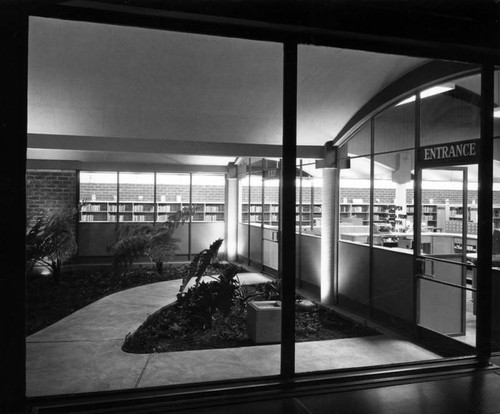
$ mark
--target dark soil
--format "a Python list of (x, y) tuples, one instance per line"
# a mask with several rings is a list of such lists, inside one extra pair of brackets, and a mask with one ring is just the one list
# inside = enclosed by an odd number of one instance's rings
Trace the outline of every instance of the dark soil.
[(98, 271), (92, 270), (81, 270), (63, 273), (59, 284), (55, 283), (51, 276), (37, 275), (29, 276), (27, 280), (27, 298), (26, 335), (30, 335), (52, 324), (74, 312), (108, 295), (130, 288), (157, 282), (181, 278), (184, 267), (168, 267), (161, 275), (156, 272), (139, 267), (122, 274), (116, 274), (107, 270)]
[[(147, 320), (133, 333), (128, 335), (122, 348), (125, 352), (134, 353), (153, 353), (207, 349), (243, 347), (255, 345), (247, 335), (246, 320), (245, 312), (233, 312), (226, 318), (219, 314), (215, 315), (212, 327), (204, 330), (200, 329), (186, 332), (181, 330), (176, 330), (176, 320), (177, 311), (174, 303), (149, 316)], [(335, 312), (316, 305), (297, 308), (296, 315), (296, 341), (298, 342), (326, 340), (377, 335), (377, 331), (347, 319)]]

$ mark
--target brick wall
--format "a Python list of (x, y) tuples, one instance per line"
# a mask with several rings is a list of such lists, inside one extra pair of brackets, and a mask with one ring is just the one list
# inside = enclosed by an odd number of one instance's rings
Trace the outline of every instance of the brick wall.
[(344, 202), (344, 198), (346, 203), (352, 203), (354, 199), (362, 199), (364, 204), (370, 202), (370, 191), (368, 188), (364, 189), (358, 188), (341, 188), (339, 192), (340, 198), (340, 202)]
[[(82, 199), (91, 200), (93, 194), (95, 197), (96, 201), (113, 201), (117, 194), (117, 185), (106, 183), (81, 183), (80, 195)], [(122, 183), (120, 186), (120, 201), (139, 201), (139, 196), (143, 197), (141, 201), (153, 201), (154, 195), (154, 186), (145, 184), (132, 184)], [(193, 185), (192, 192), (193, 202), (224, 202), (225, 198), (225, 186)], [(157, 199), (160, 200), (163, 195), (166, 202), (177, 202), (177, 197), (181, 196), (181, 201), (185, 203), (189, 202), (190, 193), (188, 185), (175, 185), (157, 184)]]
[[(430, 203), (431, 198), (433, 200), (432, 204), (444, 204), (447, 199), (450, 204), (462, 204), (462, 192), (455, 190), (422, 190), (422, 204)], [(473, 199), (477, 205), (478, 199), (478, 192), (470, 190), (468, 192), (468, 204), (472, 204)], [(407, 203), (411, 205), (414, 198), (413, 191), (409, 190), (407, 193)], [(493, 203), (495, 204), (500, 203), (500, 194), (494, 191), (493, 196), (494, 198)]]
[[(264, 203), (273, 203), (277, 204), (279, 200), (279, 187), (274, 186), (272, 187), (264, 187)], [(250, 195), (252, 203), (260, 203), (262, 199), (262, 187), (252, 187)], [(311, 188), (305, 186), (302, 191), (302, 204), (309, 204), (311, 201), (311, 194), (312, 196)], [(314, 204), (321, 204), (322, 200), (322, 188), (315, 187), (313, 192), (314, 196)], [(243, 203), (248, 203), (248, 186), (243, 186), (241, 195)], [(296, 197), (297, 203), (299, 203), (300, 195), (298, 187), (296, 193)]]
[(76, 206), (77, 177), (76, 172), (71, 170), (27, 170), (26, 177), (26, 194), (27, 224), (28, 228), (31, 228), (40, 212), (45, 209), (48, 210), (61, 208), (69, 212)]

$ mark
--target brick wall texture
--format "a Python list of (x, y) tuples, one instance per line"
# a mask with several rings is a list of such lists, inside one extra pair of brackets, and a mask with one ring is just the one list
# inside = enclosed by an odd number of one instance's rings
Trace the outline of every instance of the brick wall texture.
[(69, 212), (76, 206), (77, 179), (76, 172), (69, 170), (65, 171), (39, 170), (28, 170), (26, 174), (26, 193), (27, 225), (28, 229), (32, 227), (41, 211), (59, 209)]
[[(313, 196), (315, 204), (321, 204), (322, 200), (322, 188), (315, 187), (312, 192), (310, 187), (304, 187), (302, 190), (302, 204), (311, 204), (311, 197)], [(264, 187), (264, 203), (272, 203), (277, 204), (279, 200), (279, 187)], [(251, 187), (250, 196), (250, 203), (262, 203), (262, 187)], [(243, 203), (248, 203), (249, 195), (248, 186), (242, 186), (241, 199)], [(297, 187), (296, 196), (297, 203), (299, 203), (300, 197), (300, 192)]]
[[(75, 171), (67, 170), (28, 170), (26, 175), (27, 191), (27, 222), (28, 228), (32, 226), (38, 214), (44, 209), (52, 209), (61, 208), (69, 211), (75, 206), (77, 197), (77, 176)], [(80, 199), (91, 200), (93, 193), (97, 200), (112, 200), (117, 191), (116, 184), (82, 184), (80, 190)], [(153, 201), (153, 185), (123, 184), (120, 187), (120, 200), (125, 201), (138, 201), (138, 196), (143, 195), (143, 201)], [(224, 202), (225, 190), (223, 186), (198, 186), (194, 185), (192, 190), (193, 202)], [(422, 203), (430, 203), (431, 198), (434, 204), (443, 204), (447, 199), (450, 204), (461, 204), (461, 192), (450, 190), (424, 190)], [(165, 202), (176, 202), (179, 195), (184, 203), (189, 201), (189, 187), (184, 185), (157, 185), (157, 197), (165, 196)], [(346, 188), (340, 188), (340, 203), (345, 198), (349, 204), (354, 199), (361, 199), (365, 202), (369, 202), (370, 196), (370, 189)], [(392, 203), (396, 192), (392, 189), (374, 189), (374, 198), (379, 199), (381, 203)], [(264, 203), (278, 203), (279, 187), (265, 187)], [(251, 202), (261, 202), (262, 192), (261, 188), (252, 187)], [(311, 202), (311, 188), (303, 188), (302, 200), (304, 205)], [(314, 203), (321, 203), (321, 188), (314, 188)], [(474, 200), (477, 204), (477, 191), (469, 191), (469, 204)], [(248, 202), (248, 187), (243, 187), (242, 196), (243, 202)], [(413, 191), (407, 191), (407, 204), (413, 204)], [(500, 204), (500, 193), (494, 192), (494, 204)]]
[[(108, 183), (82, 183), (80, 189), (80, 198), (90, 202), (95, 195), (95, 201), (113, 201), (117, 195), (117, 185)], [(139, 201), (139, 196), (141, 196), (143, 201), (154, 201), (154, 186), (143, 184), (130, 184), (124, 183), (120, 185), (120, 201)], [(192, 202), (224, 202), (225, 198), (225, 189), (223, 186), (197, 185), (193, 185), (192, 190)], [(157, 200), (161, 201), (163, 195), (166, 202), (177, 202), (177, 197), (181, 196), (181, 201), (185, 203), (189, 203), (190, 192), (188, 185), (167, 185), (157, 184)]]

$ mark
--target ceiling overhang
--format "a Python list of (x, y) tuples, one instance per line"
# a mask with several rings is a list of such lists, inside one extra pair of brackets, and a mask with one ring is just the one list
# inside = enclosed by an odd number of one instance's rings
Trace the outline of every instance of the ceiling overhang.
[(498, 26), (500, 4), (495, 1), (483, 0), (457, 0), (402, 2), (391, 0), (368, 1), (342, 0), (297, 0), (292, 5), (286, 0), (189, 0), (74, 0), (64, 1), (52, 0), (38, 1), (33, 0), (25, 2), (33, 6), (29, 14), (40, 16), (132, 26), (174, 30), (271, 41), (294, 41), (300, 43), (368, 50), (389, 53), (398, 53), (479, 63), (487, 59), (500, 64)]
[[(240, 143), (187, 141), (173, 140), (163, 140), (139, 138), (123, 138), (38, 134), (28, 133), (28, 149), (37, 150), (87, 152), (110, 153), (132, 153), (136, 158), (140, 154), (146, 155), (161, 154), (168, 156), (175, 155), (213, 157), (245, 157), (278, 158), (282, 156), (282, 145), (275, 145)], [(298, 158), (310, 158), (314, 159), (323, 157), (323, 146), (297, 146), (297, 154)]]

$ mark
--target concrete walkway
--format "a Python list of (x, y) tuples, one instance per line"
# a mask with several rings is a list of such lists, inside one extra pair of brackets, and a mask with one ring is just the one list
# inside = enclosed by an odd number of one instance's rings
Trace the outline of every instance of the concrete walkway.
[[(129, 354), (120, 350), (126, 334), (135, 330), (148, 315), (176, 299), (180, 284), (179, 279), (130, 289), (106, 297), (76, 312), (27, 338), (27, 393), (28, 397), (123, 389), (272, 375), (279, 375), (280, 361), (280, 345), (271, 345), (239, 348), (147, 354)], [(296, 370), (300, 372), (433, 359), (439, 356), (408, 342), (386, 335), (296, 344)], [(265, 276), (252, 273), (240, 282), (248, 284), (268, 281)]]

